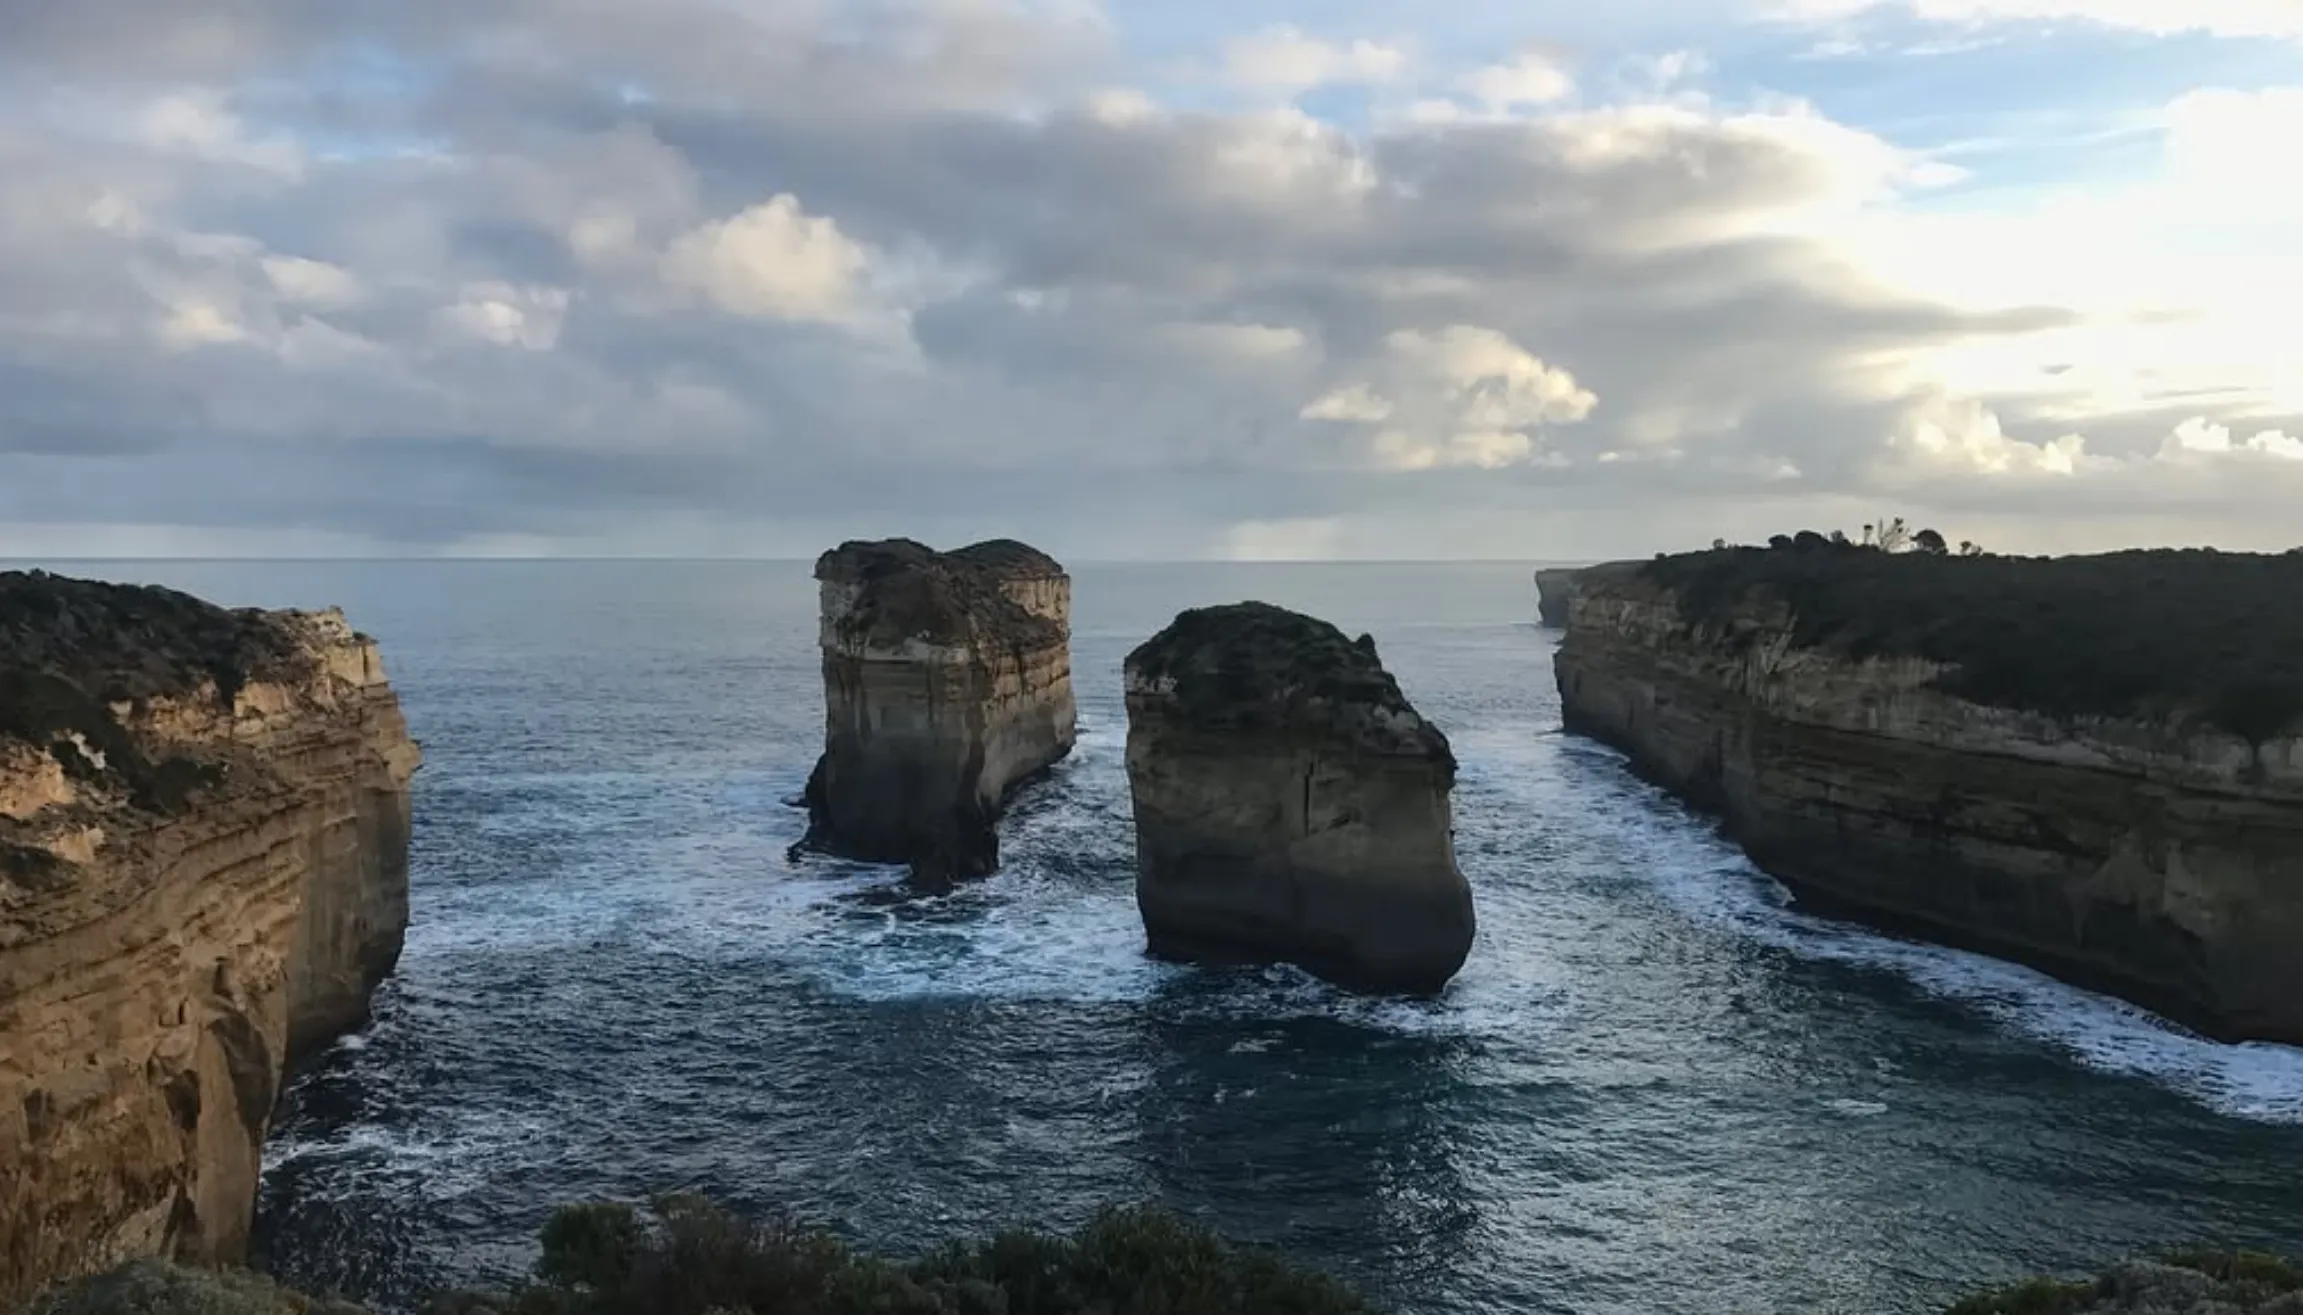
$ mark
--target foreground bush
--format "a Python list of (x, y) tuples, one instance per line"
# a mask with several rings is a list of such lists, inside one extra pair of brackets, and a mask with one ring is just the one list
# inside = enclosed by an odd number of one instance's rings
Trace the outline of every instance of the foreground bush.
[(2303, 1315), (2303, 1270), (2279, 1257), (2244, 1251), (2192, 1250), (2171, 1255), (2160, 1262), (2123, 1265), (2099, 1279), (2074, 1281), (2032, 1279), (2005, 1289), (1969, 1297), (1950, 1308), (1954, 1315)]
[(1332, 1280), (1288, 1265), (1267, 1253), (1232, 1246), (1205, 1229), (1151, 1208), (1108, 1209), (1068, 1238), (1015, 1229), (974, 1244), (953, 1243), (908, 1264), (857, 1253), (831, 1234), (781, 1219), (745, 1220), (697, 1197), (669, 1197), (645, 1214), (620, 1204), (563, 1208), (545, 1225), (534, 1283), (497, 1297), (467, 1294), (432, 1302), (428, 1315), (1377, 1315), (1375, 1309)]
[(26, 1308), (25, 1315), (364, 1315), (360, 1308), (343, 1303), (313, 1299), (246, 1272), (194, 1270), (151, 1258), (133, 1260), (110, 1272), (55, 1289)]

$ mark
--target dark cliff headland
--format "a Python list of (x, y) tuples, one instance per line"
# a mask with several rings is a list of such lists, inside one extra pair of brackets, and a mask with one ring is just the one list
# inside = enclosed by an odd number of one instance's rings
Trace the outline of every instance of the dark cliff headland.
[(2080, 985), (2120, 995), (2216, 1038), (2303, 1041), (2303, 785), (2303, 557), (2155, 550), (2052, 559), (1883, 552), (1845, 547), (1716, 550), (1582, 571), (1555, 666), (1568, 728), (1623, 748), (1639, 771), (1722, 818), (1753, 858), (1811, 905), (2030, 963)]

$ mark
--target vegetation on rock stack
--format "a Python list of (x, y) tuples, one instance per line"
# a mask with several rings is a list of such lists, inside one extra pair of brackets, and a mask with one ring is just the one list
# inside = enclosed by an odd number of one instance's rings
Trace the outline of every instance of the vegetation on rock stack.
[(2060, 558), (1733, 548), (1665, 557), (1636, 566), (1641, 577), (1672, 590), (1688, 619), (1732, 631), (1738, 618), (1773, 600), (1790, 608), (1794, 645), (1843, 653), (1854, 658), (1908, 656), (1950, 665), (1939, 683), (1945, 691), (1983, 703), (2067, 716), (2197, 716), (2257, 744), (2303, 720), (2303, 648), (2303, 556), (2218, 553), (2212, 550), (2152, 550)]
[[(1328, 622), (1266, 603), (1251, 601), (1184, 610), (1170, 625), (1132, 651), (1124, 663), (1131, 679), (1170, 687), (1177, 704), (1194, 727), (1282, 731), (1298, 726), (1333, 724), (1340, 709), (1387, 715), (1422, 726), (1394, 677), (1383, 667), (1370, 634), (1353, 639)], [(1454, 760), (1443, 735), (1427, 729), (1428, 748), (1453, 771)]]

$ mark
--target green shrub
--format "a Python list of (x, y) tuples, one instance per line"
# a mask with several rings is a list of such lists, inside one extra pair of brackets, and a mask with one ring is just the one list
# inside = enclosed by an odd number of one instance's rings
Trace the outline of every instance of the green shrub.
[(1859, 551), (1803, 552), (1733, 549), (1673, 556), (1636, 566), (1637, 574), (1673, 591), (1690, 620), (1725, 627), (1757, 605), (1777, 603), (1789, 608), (1793, 645), (1865, 657), (1919, 657), (1951, 667), (1939, 682), (1947, 691), (1976, 701), (2063, 716), (2193, 715), (2257, 744), (2303, 723), (2303, 655), (2303, 556), (2159, 550), (2054, 558)]
[(1150, 1208), (1106, 1209), (1068, 1238), (1016, 1228), (976, 1243), (949, 1243), (908, 1264), (857, 1253), (830, 1233), (778, 1217), (749, 1221), (697, 1197), (660, 1198), (646, 1214), (615, 1204), (564, 1207), (545, 1226), (533, 1283), (494, 1298), (464, 1293), (428, 1305), (427, 1315), (884, 1315), (1375, 1315), (1375, 1310), (1332, 1279), (1297, 1269), (1264, 1252), (1233, 1246), (1201, 1226)]

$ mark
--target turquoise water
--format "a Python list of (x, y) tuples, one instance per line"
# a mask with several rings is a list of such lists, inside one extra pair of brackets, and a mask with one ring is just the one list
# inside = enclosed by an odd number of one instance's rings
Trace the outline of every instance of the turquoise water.
[[(514, 1273), (552, 1202), (680, 1187), (796, 1210), (897, 1250), (1011, 1220), (1068, 1225), (1102, 1201), (1154, 1198), (1337, 1270), (1410, 1313), (1919, 1311), (1983, 1280), (2098, 1263), (2191, 1237), (2303, 1249), (2303, 1052), (2213, 1045), (2020, 969), (1801, 916), (1704, 823), (1630, 777), (1615, 754), (1563, 735), (1526, 566), (1088, 566), (1075, 571), (1075, 670), (1084, 727), (1078, 752), (1008, 820), (1002, 874), (941, 901), (903, 898), (887, 871), (784, 857), (820, 731), (811, 584), (801, 563), (104, 563), (78, 572), (168, 581), (229, 603), (340, 604), (379, 638), (428, 761), (417, 790), (415, 927), (371, 1029), (338, 1045), (288, 1096), (270, 1158), (259, 1228), (267, 1262), (296, 1279), (395, 1304), (445, 1282)], [(1145, 961), (1133, 906), (1119, 659), (1182, 606), (1251, 597), (1299, 607), (1374, 636), (1409, 696), (1450, 734), (1464, 767), (1455, 799), (1462, 862), (1479, 896), (1481, 937), (1446, 997), (1426, 1004), (1350, 999), (1286, 970), (1204, 972)]]

